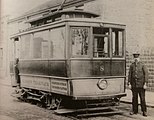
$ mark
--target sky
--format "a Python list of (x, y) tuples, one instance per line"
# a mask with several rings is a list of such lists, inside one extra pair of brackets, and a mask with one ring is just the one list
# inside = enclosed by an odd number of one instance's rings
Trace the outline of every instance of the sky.
[(1, 16), (9, 16), (10, 18), (14, 18), (19, 16), (32, 9), (50, 0), (0, 0), (1, 2), (1, 7), (0, 5), (1, 11)]

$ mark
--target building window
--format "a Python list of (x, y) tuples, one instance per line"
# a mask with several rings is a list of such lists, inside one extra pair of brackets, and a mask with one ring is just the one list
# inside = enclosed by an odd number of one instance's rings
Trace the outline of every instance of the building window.
[(72, 54), (73, 58), (75, 56), (83, 56), (88, 55), (88, 46), (89, 42), (88, 39), (89, 29), (85, 27), (74, 27), (76, 28), (72, 28), (71, 31), (72, 35), (71, 33), (72, 47)]

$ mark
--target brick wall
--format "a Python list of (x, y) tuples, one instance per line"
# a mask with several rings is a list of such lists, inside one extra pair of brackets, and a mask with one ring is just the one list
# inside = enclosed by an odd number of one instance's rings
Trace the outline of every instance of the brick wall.
[[(147, 48), (142, 48), (140, 51), (140, 55), (141, 53), (140, 57), (141, 61), (147, 66), (149, 74), (148, 87), (147, 91), (148, 90), (149, 91), (153, 91), (154, 93), (154, 47), (151, 47)], [(128, 77), (128, 72), (130, 64), (133, 62), (133, 58), (132, 53), (127, 52), (127, 58), (126, 56), (127, 62), (126, 68), (127, 74)]]

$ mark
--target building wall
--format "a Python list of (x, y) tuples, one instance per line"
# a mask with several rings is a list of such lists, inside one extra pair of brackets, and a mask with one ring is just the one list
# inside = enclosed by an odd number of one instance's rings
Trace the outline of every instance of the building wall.
[(0, 20), (0, 78), (3, 77), (4, 77), (8, 74), (7, 71), (8, 71), (7, 68), (8, 70), (7, 65), (8, 61), (7, 63), (8, 59), (7, 53), (8, 51), (7, 52), (8, 45), (7, 47), (8, 43), (7, 45), (8, 35), (8, 31), (7, 26), (8, 28), (7, 24), (8, 16), (3, 16), (5, 17), (1, 17)]

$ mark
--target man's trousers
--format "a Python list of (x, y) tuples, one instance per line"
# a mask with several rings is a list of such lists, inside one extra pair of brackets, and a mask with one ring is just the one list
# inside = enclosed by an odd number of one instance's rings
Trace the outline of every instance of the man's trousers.
[(145, 97), (145, 89), (141, 88), (132, 88), (132, 105), (133, 111), (134, 113), (138, 113), (138, 94), (140, 98), (141, 108), (142, 112), (147, 112), (146, 104)]

